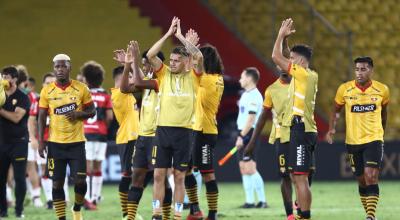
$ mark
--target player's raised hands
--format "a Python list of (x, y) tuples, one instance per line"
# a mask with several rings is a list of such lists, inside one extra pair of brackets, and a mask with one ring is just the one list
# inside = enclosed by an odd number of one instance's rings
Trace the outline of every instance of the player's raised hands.
[(127, 48), (125, 54), (124, 62), (127, 64), (130, 64), (134, 62), (133, 52), (133, 48), (132, 43), (129, 43), (127, 46)]
[(176, 32), (177, 28), (177, 26), (176, 26), (178, 22), (179, 19), (177, 17), (173, 17), (170, 27), (167, 33), (166, 34), (166, 35), (171, 36)]
[(133, 57), (135, 61), (139, 61), (140, 57), (140, 50), (139, 43), (136, 41), (130, 41), (131, 48)]
[(122, 49), (118, 49), (114, 51), (113, 50), (114, 55), (113, 59), (118, 62), (122, 64), (125, 62), (125, 51)]
[(176, 26), (176, 30), (175, 35), (179, 40), (180, 37), (184, 37), (182, 33), (182, 32), (180, 24), (180, 20), (181, 19), (177, 18)]
[(196, 46), (197, 47), (201, 46), (198, 44), (199, 40), (199, 37), (196, 31), (192, 29), (189, 29), (187, 33), (185, 35), (185, 39), (191, 43), (191, 44)]
[(294, 28), (294, 24), (292, 19), (290, 18), (286, 19), (282, 22), (282, 23), (281, 27), (279, 31), (279, 35), (284, 36), (282, 37), (286, 37), (296, 32), (296, 30)]

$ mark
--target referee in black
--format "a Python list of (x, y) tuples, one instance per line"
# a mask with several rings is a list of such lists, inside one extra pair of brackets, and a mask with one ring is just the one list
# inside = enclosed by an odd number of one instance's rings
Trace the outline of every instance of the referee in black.
[(18, 77), (18, 72), (16, 68), (12, 66), (3, 68), (1, 72), (3, 79), (9, 81), (10, 86), (6, 91), (6, 102), (0, 109), (0, 129), (2, 140), (0, 140), (0, 217), (7, 217), (8, 215), (7, 211), (6, 190), (7, 175), (10, 165), (12, 164), (14, 170), (16, 203), (15, 208), (15, 214), (17, 218), (24, 218), (23, 211), (23, 204), (26, 192), (26, 185), (25, 178), (27, 161), (28, 145), (29, 140), (27, 123), (30, 104), (28, 96), (18, 89), (16, 84)]

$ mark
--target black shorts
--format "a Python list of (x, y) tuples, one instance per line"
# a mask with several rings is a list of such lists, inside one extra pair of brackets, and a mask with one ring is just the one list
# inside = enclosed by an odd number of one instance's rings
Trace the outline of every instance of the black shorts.
[(157, 144), (153, 148), (153, 157), (155, 160), (154, 168), (171, 168), (173, 165), (173, 168), (182, 171), (188, 170), (191, 157), (191, 142), (192, 130), (190, 129), (178, 127), (174, 127), (158, 126), (156, 132)]
[(288, 162), (290, 146), (289, 142), (283, 143), (280, 142), (280, 139), (276, 139), (274, 145), (275, 145), (276, 153), (277, 158), (278, 162), (279, 175), (282, 177), (288, 177), (289, 175), (289, 169)]
[(86, 163), (85, 142), (67, 143), (62, 143), (48, 142), (47, 146), (48, 148), (47, 165), (49, 177), (54, 180), (64, 180), (66, 175), (66, 170), (68, 164), (70, 168), (70, 176), (73, 178), (86, 178)]
[(152, 152), (154, 144), (154, 137), (150, 136), (139, 136), (134, 147), (132, 163), (133, 164), (133, 168), (144, 168), (149, 170), (153, 170), (152, 157)]
[[(248, 133), (243, 137), (243, 146), (242, 148), (238, 150), (237, 155), (238, 160), (241, 161), (248, 161), (252, 160), (255, 161), (254, 150), (253, 153), (250, 155), (244, 155), (244, 151), (246, 146), (249, 142), (250, 141), (254, 128), (250, 129)], [(239, 130), (239, 134), (241, 131), (242, 130)]]
[(5, 157), (6, 157), (11, 160), (22, 161), (27, 161), (28, 149), (28, 142), (26, 142), (20, 141), (22, 142), (7, 143), (3, 142), (0, 146), (0, 154)]
[(134, 145), (135, 147), (136, 140), (132, 140), (125, 144), (117, 144), (119, 156), (120, 156), (121, 174), (122, 176), (129, 177), (132, 175), (132, 158), (134, 150)]
[(289, 170), (294, 174), (303, 174), (308, 175), (310, 171), (315, 170), (315, 164), (314, 151), (316, 147), (317, 141), (317, 133), (313, 132), (305, 132), (305, 127), (304, 123), (294, 123), (290, 128), (290, 136), (289, 159)]
[(194, 144), (193, 155), (193, 164), (194, 168), (199, 170), (202, 173), (214, 173), (214, 168), (213, 164), (214, 160), (214, 150), (216, 146), (217, 140), (217, 134), (205, 134), (200, 131), (193, 131)]
[(346, 145), (347, 151), (348, 151), (348, 155), (352, 170), (355, 176), (361, 176), (364, 172), (364, 167), (380, 168), (383, 160), (384, 146), (383, 141), (374, 141), (365, 144), (357, 145)]

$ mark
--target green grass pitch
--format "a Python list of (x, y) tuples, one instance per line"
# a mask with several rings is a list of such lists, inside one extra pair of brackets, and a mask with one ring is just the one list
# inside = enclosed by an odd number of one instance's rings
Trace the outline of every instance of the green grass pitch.
[[(364, 211), (359, 200), (358, 189), (355, 181), (347, 182), (316, 182), (312, 187), (313, 198), (312, 213), (314, 220), (348, 220), (365, 219)], [(257, 219), (282, 220), (286, 219), (283, 208), (279, 185), (279, 183), (266, 182), (265, 187), (266, 191), (267, 201), (271, 207), (266, 209), (251, 209), (247, 210), (236, 208), (244, 202), (244, 194), (241, 184), (237, 183), (228, 184), (227, 182), (219, 185), (220, 196), (219, 203), (219, 219), (223, 220), (244, 219), (259, 220)], [(384, 181), (380, 185), (381, 198), (377, 210), (377, 216), (380, 220), (393, 219), (399, 219), (400, 205), (399, 206), (400, 186), (400, 182), (390, 181)], [(103, 190), (104, 201), (98, 205), (98, 211), (84, 211), (84, 220), (108, 220), (121, 219), (117, 185), (106, 185)], [(56, 219), (54, 210), (46, 210), (43, 208), (34, 208), (32, 205), (25, 208), (25, 219), (32, 220), (45, 220)], [(139, 213), (143, 216), (143, 219), (151, 219), (151, 205), (152, 189), (148, 188), (144, 193), (139, 209)], [(204, 191), (206, 187), (202, 187), (202, 193), (200, 197), (202, 211), (206, 214), (207, 210), (206, 200)], [(13, 210), (9, 209), (9, 219), (14, 219)], [(70, 207), (68, 207), (67, 214), (67, 219), (71, 219), (70, 214)], [(73, 199), (73, 188), (70, 186), (70, 195)], [(184, 215), (186, 218), (186, 211)]]

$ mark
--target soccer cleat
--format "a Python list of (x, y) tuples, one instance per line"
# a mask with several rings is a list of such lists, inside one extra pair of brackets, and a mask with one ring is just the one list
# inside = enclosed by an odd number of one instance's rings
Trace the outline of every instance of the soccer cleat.
[(21, 219), (25, 218), (24, 214), (17, 214), (16, 217), (17, 219)]
[(256, 206), (256, 208), (267, 208), (270, 206), (265, 202), (259, 202)]
[(190, 204), (188, 203), (183, 203), (183, 209), (186, 210), (190, 208)]
[(189, 214), (186, 219), (189, 220), (202, 220), (203, 218), (203, 213), (200, 211), (198, 211), (193, 214)]
[(72, 219), (75, 220), (83, 220), (82, 212), (80, 211), (74, 211), (73, 207), (75, 206), (73, 206), (71, 207)]
[(162, 216), (160, 215), (153, 215), (152, 218), (152, 220), (162, 220)]
[(257, 207), (253, 204), (247, 203), (245, 203), (238, 208), (248, 209), (250, 208), (254, 208)]
[(34, 198), (33, 199), (33, 203), (34, 207), (39, 208), (39, 207), (43, 207), (44, 205), (40, 198), (38, 197)]
[(53, 202), (54, 201), (50, 200), (48, 202), (47, 200), (46, 207), (48, 209), (53, 209)]
[(88, 210), (92, 211), (97, 210), (97, 206), (96, 205), (92, 203), (87, 200), (85, 200), (84, 203), (83, 207), (87, 210)]
[(288, 216), (287, 215), (287, 220), (296, 220), (295, 216), (292, 214)]
[(5, 217), (3, 218), (8, 217), (8, 213), (5, 211), (1, 212), (0, 213), (0, 217)]

